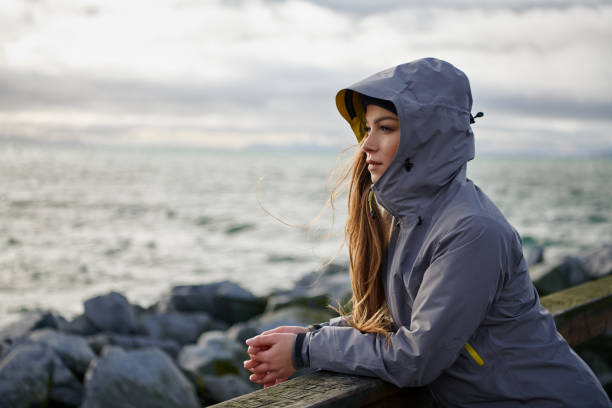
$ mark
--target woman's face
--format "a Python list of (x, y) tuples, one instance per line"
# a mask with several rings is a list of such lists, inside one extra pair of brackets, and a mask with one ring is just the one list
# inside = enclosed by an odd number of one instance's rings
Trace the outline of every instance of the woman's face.
[(400, 136), (400, 124), (397, 115), (377, 105), (368, 105), (366, 111), (366, 126), (367, 134), (360, 148), (366, 153), (366, 160), (373, 184), (380, 178), (387, 168), (392, 160), (399, 144)]

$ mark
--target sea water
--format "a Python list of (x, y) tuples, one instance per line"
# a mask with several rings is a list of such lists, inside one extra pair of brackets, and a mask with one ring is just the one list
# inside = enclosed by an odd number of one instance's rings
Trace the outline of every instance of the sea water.
[[(55, 145), (0, 144), (0, 327), (31, 311), (51, 309), (69, 317), (82, 311), (82, 300), (114, 290), (125, 294), (130, 301), (146, 306), (154, 302), (173, 285), (203, 283), (230, 279), (260, 295), (289, 286), (306, 273), (317, 269), (337, 254), (338, 262), (346, 261), (346, 248), (341, 248), (346, 210), (346, 196), (339, 197), (335, 211), (323, 209), (331, 189), (330, 173), (351, 155), (334, 152), (304, 152), (260, 149), (256, 151), (209, 151), (202, 149), (148, 149)], [(479, 157), (468, 165), (468, 176), (494, 200), (528, 245), (544, 246), (546, 259), (582, 254), (612, 240), (612, 159), (601, 158)]]

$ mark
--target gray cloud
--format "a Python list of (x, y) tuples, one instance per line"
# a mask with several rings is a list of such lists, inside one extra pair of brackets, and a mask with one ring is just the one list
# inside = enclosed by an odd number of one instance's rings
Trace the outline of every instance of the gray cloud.
[(532, 117), (573, 119), (580, 120), (593, 120), (612, 121), (612, 101), (598, 101), (574, 97), (567, 97), (561, 98), (544, 94), (536, 96), (528, 96), (521, 94), (516, 94), (507, 93), (490, 88), (487, 92), (480, 95), (475, 95), (475, 110), (485, 110), (487, 106), (499, 111)]
[[(289, 103), (312, 112), (322, 105), (329, 107), (337, 90), (342, 86), (348, 84), (345, 77), (337, 72), (311, 68), (295, 69), (271, 69), (245, 73), (245, 78), (229, 83), (160, 82), (138, 79), (93, 77), (82, 75), (54, 75), (31, 72), (0, 70), (0, 109), (7, 111), (23, 111), (81, 109), (110, 112), (129, 112), (154, 115), (161, 113), (179, 115), (193, 115), (210, 110), (229, 115), (239, 115), (246, 111), (264, 111), (267, 105), (279, 102)], [(579, 96), (561, 98), (543, 93), (533, 96), (507, 92), (489, 87), (474, 95), (475, 108), (484, 107), (531, 116), (609, 120), (612, 116), (612, 100), (601, 101), (583, 98)]]
[[(353, 142), (346, 125), (337, 115), (333, 98), (337, 90), (373, 72), (418, 56), (444, 56), (466, 71), (474, 86), (475, 109), (487, 113), (480, 128), (492, 134), (484, 146), (504, 148), (502, 139), (514, 142), (516, 133), (551, 137), (555, 131), (566, 132), (566, 145), (571, 143), (572, 126), (590, 127), (585, 143), (600, 147), (611, 129), (612, 105), (605, 68), (610, 59), (605, 39), (610, 32), (603, 21), (610, 13), (609, 1), (495, 1), (475, 0), (467, 3), (451, 0), (415, 1), (309, 0), (324, 9), (286, 0), (251, 3), (240, 0), (207, 4), (190, 0), (159, 3), (151, 11), (153, 20), (141, 15), (145, 29), (132, 39), (130, 22), (136, 18), (104, 3), (87, 6), (68, 1), (54, 8), (45, 0), (24, 4), (10, 14), (0, 10), (0, 23), (5, 29), (0, 35), (0, 137), (103, 140), (152, 139), (189, 140), (208, 137), (257, 141), (267, 138), (280, 142)], [(58, 27), (86, 28), (75, 41)], [(114, 37), (104, 31), (116, 18), (121, 26)], [(548, 121), (556, 127), (548, 133), (542, 130)], [(158, 31), (159, 18), (170, 23)], [(215, 19), (200, 18), (209, 10)], [(604, 14), (587, 9), (603, 7)]]
[[(562, 10), (576, 6), (595, 7), (609, 5), (609, 1), (603, 0), (542, 0), (538, 1), (526, 0), (474, 0), (470, 1), (460, 0), (432, 0), (428, 1), (418, 0), (381, 0), (377, 1), (363, 0), (308, 0), (312, 3), (340, 12), (359, 15), (384, 13), (395, 10), (408, 8), (415, 9), (423, 9), (442, 8), (462, 10), (474, 9), (485, 10), (495, 10), (504, 9), (519, 12), (535, 9), (555, 9)], [(280, 3), (287, 0), (266, 0), (270, 3)], [(233, 0), (233, 3), (240, 3), (245, 1)]]

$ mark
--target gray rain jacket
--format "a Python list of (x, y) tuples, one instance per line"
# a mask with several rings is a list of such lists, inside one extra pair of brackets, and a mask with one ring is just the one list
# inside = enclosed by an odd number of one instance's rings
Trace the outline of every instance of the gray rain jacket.
[(438, 404), (444, 407), (515, 407), (522, 404), (535, 407), (608, 407), (612, 405), (592, 371), (575, 353), (557, 331), (552, 316), (541, 304), (529, 276), (518, 234), (492, 202), (466, 175), (466, 162), (474, 158), (474, 137), (470, 125), (472, 98), (468, 78), (448, 62), (427, 58), (407, 63), (374, 75), (338, 93), (336, 100), (340, 113), (350, 123), (359, 140), (364, 137), (363, 112), (358, 93), (392, 101), (397, 108), (401, 130), (400, 143), (391, 164), (373, 187), (377, 202), (393, 215), (395, 224), (382, 268), (384, 289), (394, 326), (389, 347), (384, 336), (359, 331), (336, 322), (305, 334), (300, 355), (306, 366), (340, 372), (378, 377), (401, 387), (427, 385)]

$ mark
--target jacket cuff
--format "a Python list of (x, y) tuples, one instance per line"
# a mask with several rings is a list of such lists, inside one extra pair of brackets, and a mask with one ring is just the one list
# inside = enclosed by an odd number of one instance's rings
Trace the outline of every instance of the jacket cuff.
[(298, 370), (307, 366), (304, 360), (302, 351), (306, 334), (307, 333), (298, 333), (296, 337), (293, 345), (292, 362), (295, 369)]

